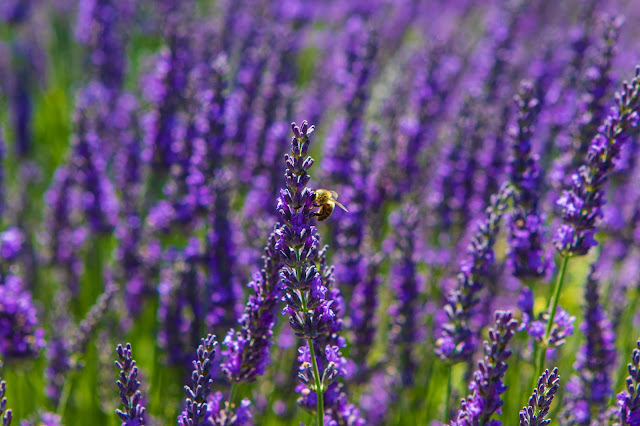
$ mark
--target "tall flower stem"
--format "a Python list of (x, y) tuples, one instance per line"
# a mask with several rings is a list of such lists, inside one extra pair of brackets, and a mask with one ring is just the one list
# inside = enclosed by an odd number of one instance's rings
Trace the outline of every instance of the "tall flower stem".
[(324, 426), (324, 398), (321, 380), (314, 349), (313, 340), (309, 337), (308, 341), (310, 353), (311, 358), (313, 367), (315, 383), (317, 399), (317, 426)]
[(546, 351), (550, 334), (552, 329), (559, 299), (560, 294), (566, 273), (567, 263), (568, 265), (569, 256), (563, 256), (560, 270), (550, 302), (548, 310), (549, 316), (543, 341), (539, 348), (538, 361), (536, 370), (536, 374), (542, 374), (546, 355)]
[(452, 376), (453, 366), (450, 366), (448, 370), (448, 374), (447, 385), (445, 395), (445, 409), (443, 417), (443, 418), (446, 423), (449, 419), (450, 408), (450, 404), (452, 388)]
[(232, 382), (230, 391), (229, 402), (230, 404), (234, 404), (235, 398), (237, 391), (237, 383), (233, 383)]

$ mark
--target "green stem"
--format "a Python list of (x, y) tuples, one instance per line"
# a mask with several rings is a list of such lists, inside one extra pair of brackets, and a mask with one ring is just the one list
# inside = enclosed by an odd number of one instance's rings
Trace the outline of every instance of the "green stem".
[(540, 349), (538, 360), (537, 369), (536, 369), (538, 377), (542, 374), (546, 355), (546, 350), (548, 347), (551, 330), (553, 326), (559, 298), (563, 283), (569, 258), (565, 256), (562, 260), (561, 267), (550, 303), (548, 311), (549, 314), (548, 321), (544, 337)]
[(448, 417), (450, 412), (450, 404), (452, 388), (452, 374), (453, 366), (449, 366), (448, 376), (445, 397), (445, 409), (443, 418), (446, 423), (449, 419)]
[(323, 396), (324, 390), (322, 386), (320, 375), (316, 359), (313, 342), (312, 338), (308, 338), (309, 348), (313, 367), (315, 384), (317, 399), (317, 426), (324, 426), (324, 405)]
[(68, 374), (63, 386), (56, 410), (56, 414), (61, 417), (60, 418), (64, 419), (64, 413), (70, 393), (71, 385), (71, 380)]
[(238, 387), (236, 383), (233, 383), (231, 386), (229, 401), (229, 405), (233, 405), (236, 395), (237, 391), (237, 387)]

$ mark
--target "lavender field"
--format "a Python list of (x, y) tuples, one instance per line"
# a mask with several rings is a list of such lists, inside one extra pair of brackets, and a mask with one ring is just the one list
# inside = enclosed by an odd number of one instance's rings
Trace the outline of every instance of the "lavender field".
[(303, 425), (331, 426), (404, 425), (451, 426), (640, 425), (640, 0), (0, 0), (0, 425)]

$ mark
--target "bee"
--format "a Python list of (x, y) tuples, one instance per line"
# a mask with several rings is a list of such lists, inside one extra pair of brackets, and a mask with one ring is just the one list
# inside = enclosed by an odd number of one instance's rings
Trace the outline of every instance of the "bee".
[(314, 205), (320, 209), (314, 215), (318, 217), (318, 221), (324, 221), (328, 219), (331, 215), (334, 209), (336, 204), (340, 207), (346, 212), (349, 212), (344, 205), (337, 201), (338, 197), (337, 192), (329, 190), (323, 189), (316, 189), (315, 191)]

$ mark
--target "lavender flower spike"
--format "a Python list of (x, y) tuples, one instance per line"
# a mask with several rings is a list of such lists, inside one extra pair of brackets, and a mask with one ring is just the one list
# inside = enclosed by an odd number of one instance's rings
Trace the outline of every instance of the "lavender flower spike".
[(252, 382), (256, 380), (257, 376), (264, 374), (265, 367), (270, 360), (269, 349), (273, 341), (273, 330), (276, 320), (274, 311), (280, 298), (279, 277), (279, 272), (282, 266), (279, 253), (276, 249), (277, 233), (280, 225), (276, 225), (268, 240), (262, 259), (263, 266), (259, 273), (255, 275), (253, 281), (248, 285), (254, 291), (249, 297), (244, 313), (240, 320), (242, 328), (240, 331), (230, 330), (223, 342), (226, 349), (222, 351), (223, 359), (221, 366), (225, 376), (231, 383)]
[(640, 422), (640, 338), (637, 342), (637, 348), (634, 349), (632, 355), (632, 362), (628, 365), (629, 375), (626, 380), (627, 388), (624, 392), (619, 393), (617, 397), (619, 410), (618, 411), (618, 419), (620, 422), (615, 425), (630, 426), (637, 426)]
[(187, 396), (186, 401), (186, 409), (178, 418), (179, 423), (186, 425), (198, 425), (207, 415), (207, 399), (212, 391), (213, 379), (211, 373), (214, 366), (215, 350), (217, 343), (215, 339), (215, 335), (210, 334), (205, 338), (201, 339), (201, 344), (197, 350), (197, 360), (193, 361), (194, 369), (191, 376), (192, 382), (192, 387), (186, 386), (184, 388)]
[(637, 126), (640, 112), (640, 65), (632, 82), (623, 84), (623, 90), (615, 95), (616, 106), (612, 110), (589, 147), (585, 162), (572, 177), (572, 187), (564, 191), (557, 204), (562, 208), (563, 223), (556, 231), (554, 241), (555, 248), (564, 256), (586, 255), (590, 248), (598, 245), (594, 238), (596, 230), (596, 221), (604, 216), (602, 209), (605, 203), (604, 187), (622, 147), (629, 141), (631, 129)]
[[(1, 380), (0, 376), (0, 420), (2, 420), (2, 426), (10, 426), (12, 419), (12, 410), (7, 408), (7, 401), (5, 396), (6, 388), (6, 382)], [(2, 363), (0, 360), (0, 371), (2, 368)]]
[(304, 121), (301, 128), (292, 123), (294, 135), (291, 144), (291, 155), (285, 155), (287, 167), (285, 175), (286, 179), (286, 188), (282, 190), (278, 201), (277, 208), (284, 224), (278, 232), (279, 239), (275, 247), (280, 251), (284, 265), (281, 274), (281, 281), (284, 291), (284, 301), (288, 304), (283, 313), (289, 313), (291, 326), (298, 337), (313, 339), (328, 332), (328, 325), (334, 316), (329, 303), (325, 298), (326, 288), (323, 284), (317, 269), (314, 263), (318, 256), (318, 239), (316, 227), (312, 225), (315, 194), (306, 186), (310, 178), (307, 172), (314, 162), (313, 158), (307, 155), (309, 144), (309, 136), (314, 129)]
[(138, 373), (138, 369), (135, 365), (135, 360), (132, 359), (131, 343), (127, 343), (125, 348), (120, 343), (115, 350), (119, 359), (114, 364), (121, 370), (117, 384), (120, 391), (120, 398), (125, 408), (124, 412), (116, 408), (116, 412), (123, 421), (121, 426), (137, 426), (145, 424), (144, 413), (145, 415), (145, 408), (140, 403), (142, 395), (139, 389), (140, 383), (137, 379)]
[(476, 347), (476, 339), (470, 328), (470, 322), (475, 306), (479, 303), (478, 293), (483, 287), (489, 271), (489, 267), (494, 263), (494, 255), (493, 248), (501, 219), (507, 207), (507, 202), (513, 193), (509, 186), (504, 185), (498, 193), (492, 197), (490, 205), (486, 211), (486, 218), (474, 235), (469, 245), (467, 259), (462, 263), (456, 286), (447, 297), (446, 305), (444, 308), (448, 322), (442, 326), (442, 336), (436, 340), (436, 353), (441, 359), (454, 363), (469, 359)]
[(483, 425), (498, 426), (503, 424), (498, 420), (491, 420), (491, 416), (495, 413), (501, 413), (501, 408), (504, 403), (499, 396), (505, 392), (506, 387), (502, 380), (508, 367), (506, 361), (511, 355), (512, 351), (506, 348), (515, 334), (518, 324), (510, 311), (495, 311), (495, 326), (489, 330), (489, 341), (484, 341), (484, 349), (485, 355), (483, 360), (479, 361), (478, 368), (473, 375), (473, 379), (468, 388), (473, 392), (467, 398), (461, 400), (461, 406), (456, 421), (451, 421), (451, 426), (466, 426)]
[(545, 426), (551, 423), (551, 420), (545, 418), (549, 411), (553, 399), (559, 387), (560, 376), (558, 374), (558, 369), (554, 368), (551, 374), (548, 369), (540, 376), (537, 386), (529, 400), (528, 405), (520, 411), (520, 426)]

